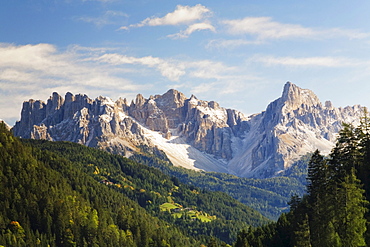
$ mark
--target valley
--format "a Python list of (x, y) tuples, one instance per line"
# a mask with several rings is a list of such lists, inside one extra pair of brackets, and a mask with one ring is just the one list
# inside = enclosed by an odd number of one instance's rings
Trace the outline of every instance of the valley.
[[(139, 94), (130, 104), (126, 99), (113, 100), (101, 96), (94, 100), (85, 95), (74, 95), (67, 93), (65, 99), (55, 92), (47, 101), (31, 100), (24, 102), (20, 119), (11, 130), (27, 150), (32, 146), (32, 157), (44, 163), (43, 153), (57, 157), (58, 163), (70, 162), (78, 174), (82, 171), (101, 185), (127, 197), (152, 216), (170, 224), (175, 224), (185, 234), (200, 242), (214, 241), (213, 236), (219, 244), (233, 244), (237, 239), (237, 233), (249, 226), (256, 227), (278, 220), (292, 209), (290, 202), (294, 197), (301, 198), (306, 193), (308, 170), (311, 157), (316, 149), (327, 155), (334, 147), (343, 122), (358, 125), (365, 113), (361, 106), (334, 108), (329, 101), (323, 105), (312, 92), (288, 82), (284, 87), (282, 96), (269, 104), (264, 112), (247, 116), (235, 110), (222, 108), (215, 102), (198, 100), (194, 95), (189, 98), (175, 90), (146, 99)], [(32, 222), (24, 221), (30, 232), (28, 238), (35, 239)], [(88, 241), (82, 233), (80, 240), (74, 237), (73, 242)], [(74, 190), (81, 188), (86, 185), (70, 184)], [(61, 173), (64, 168), (51, 167)], [(3, 130), (5, 134), (10, 127), (5, 125)], [(3, 224), (10, 218), (6, 213)], [(71, 176), (64, 172), (61, 176)], [(50, 231), (44, 234), (57, 234)], [(244, 235), (245, 240), (251, 236)], [(98, 210), (98, 216), (103, 214)]]

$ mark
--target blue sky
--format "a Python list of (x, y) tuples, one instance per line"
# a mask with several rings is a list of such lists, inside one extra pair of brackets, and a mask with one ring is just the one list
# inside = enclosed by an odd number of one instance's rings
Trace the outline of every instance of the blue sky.
[(336, 107), (358, 104), (370, 107), (370, 2), (362, 0), (356, 1), (266, 1), (248, 0), (210, 1), (128, 0), (0, 0), (0, 118), (12, 125), (19, 119), (22, 102), (31, 98), (46, 100), (55, 91), (63, 95), (67, 92), (87, 94), (91, 99), (103, 94), (115, 100), (119, 97), (133, 99), (139, 92), (145, 96), (165, 93), (170, 88), (177, 89), (189, 97), (193, 94), (200, 99), (217, 101), (224, 107), (237, 109), (248, 115), (264, 111), (268, 103), (279, 97), (286, 81), (290, 81), (301, 87), (313, 90), (322, 101), (331, 100)]

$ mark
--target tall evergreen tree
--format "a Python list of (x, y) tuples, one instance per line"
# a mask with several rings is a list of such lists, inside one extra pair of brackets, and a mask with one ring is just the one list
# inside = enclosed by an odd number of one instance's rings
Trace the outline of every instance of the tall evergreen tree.
[(332, 175), (329, 169), (328, 163), (317, 149), (309, 162), (308, 171), (308, 178), (309, 182), (307, 186), (308, 196), (309, 219), (312, 246), (336, 246), (333, 242), (333, 236), (335, 236), (333, 227), (330, 227), (333, 216), (334, 205), (331, 191), (335, 185), (333, 184), (331, 179)]
[(365, 246), (365, 241), (364, 234), (366, 230), (366, 219), (364, 216), (366, 211), (367, 211), (365, 207), (367, 203), (364, 196), (364, 191), (361, 187), (360, 182), (356, 177), (354, 168), (352, 168), (351, 173), (347, 175), (342, 183), (338, 187), (338, 200), (336, 205), (336, 209), (335, 218), (336, 226), (335, 226), (342, 243), (342, 246), (350, 247), (361, 246)]
[(309, 223), (309, 219), (307, 214), (304, 214), (304, 215), (301, 221), (299, 222), (297, 222), (297, 227), (295, 231), (294, 232), (294, 246), (297, 247), (312, 247), (311, 243), (310, 230)]
[(333, 215), (332, 223), (335, 231), (340, 239), (341, 246), (365, 246), (365, 241), (364, 234), (366, 230), (366, 221), (365, 216), (367, 200), (364, 196), (364, 191), (361, 187), (360, 180), (357, 179), (357, 169), (361, 170), (363, 166), (363, 159), (364, 153), (361, 145), (363, 141), (364, 133), (361, 126), (356, 128), (352, 125), (344, 124), (344, 128), (340, 133), (337, 143), (331, 154), (331, 158), (329, 162), (329, 166), (332, 174), (331, 182), (332, 184), (329, 197), (335, 206), (332, 211)]
[(308, 179), (307, 191), (311, 196), (312, 197), (317, 197), (324, 191), (323, 189), (326, 185), (328, 181), (329, 177), (326, 161), (324, 160), (324, 156), (320, 154), (320, 150), (316, 150), (313, 154), (309, 162), (308, 167), (308, 172), (307, 181)]
[(361, 148), (362, 133), (361, 128), (356, 128), (350, 124), (343, 124), (343, 128), (340, 132), (336, 145), (330, 155), (331, 157), (330, 163), (331, 165), (330, 167), (334, 176), (333, 178), (337, 180), (336, 182), (342, 182), (347, 175), (351, 173), (351, 168), (357, 168), (361, 165), (363, 153), (361, 152)]
[[(365, 195), (367, 201), (370, 201), (370, 119), (368, 111), (365, 106), (363, 115), (360, 126), (362, 134), (361, 139), (360, 145), (360, 149), (362, 156), (361, 165), (357, 169), (357, 176), (361, 181), (363, 188), (365, 191), (364, 195)], [(370, 244), (370, 227), (368, 227), (366, 234), (365, 232), (365, 238), (368, 247)], [(370, 214), (369, 209), (365, 215), (365, 217), (369, 223), (370, 221)]]

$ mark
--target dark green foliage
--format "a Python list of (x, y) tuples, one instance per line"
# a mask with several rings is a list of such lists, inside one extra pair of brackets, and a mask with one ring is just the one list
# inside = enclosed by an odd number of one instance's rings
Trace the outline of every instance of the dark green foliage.
[(360, 187), (360, 181), (356, 177), (353, 167), (351, 171), (344, 179), (339, 185), (336, 194), (337, 202), (337, 206), (335, 210), (336, 214), (334, 217), (333, 223), (336, 231), (337, 232), (343, 246), (365, 246), (365, 241), (364, 234), (366, 230), (366, 220), (364, 216), (366, 209), (364, 206), (368, 204), (363, 195), (364, 191)]
[(160, 220), (148, 214), (143, 208), (123, 194), (103, 184), (99, 183), (69, 160), (49, 151), (42, 151), (31, 146), (24, 145), (7, 131), (4, 125), (0, 123), (0, 245), (11, 246), (165, 246), (200, 246), (199, 241), (187, 236), (176, 227), (169, 227), (168, 223)]
[[(96, 181), (103, 181), (110, 187), (115, 190), (124, 194), (131, 199), (137, 202), (151, 214), (177, 226), (185, 232), (199, 239), (209, 238), (205, 236), (215, 236), (229, 244), (235, 241), (238, 231), (248, 225), (257, 226), (267, 222), (267, 219), (256, 211), (237, 201), (224, 193), (201, 190), (194, 186), (188, 186), (179, 182), (176, 177), (170, 177), (155, 169), (118, 155), (113, 155), (101, 150), (97, 150), (73, 143), (65, 142), (54, 142), (30, 140), (22, 140), (44, 151), (51, 151), (71, 161), (75, 167), (84, 173), (94, 177)], [(177, 219), (173, 217), (167, 212), (160, 212), (159, 206), (168, 201), (173, 201), (186, 207), (195, 207), (199, 211), (206, 212), (207, 214), (216, 216), (216, 220), (206, 223), (199, 221), (185, 218)], [(76, 187), (81, 186), (78, 181), (74, 181)]]
[(254, 179), (242, 178), (228, 174), (209, 172), (200, 172), (178, 167), (172, 166), (170, 162), (162, 152), (155, 148), (142, 147), (143, 152), (136, 154), (129, 158), (141, 163), (157, 168), (166, 174), (175, 177), (183, 183), (193, 185), (200, 188), (213, 191), (222, 191), (241, 202), (258, 211), (265, 216), (273, 220), (277, 220), (281, 213), (287, 211), (288, 207), (287, 203), (293, 194), (303, 195), (305, 190), (307, 170), (307, 166), (309, 159), (309, 155), (304, 156), (280, 177), (276, 177), (267, 179)]
[[(249, 225), (257, 226), (266, 223), (267, 219), (254, 210), (221, 192), (211, 192), (182, 184), (177, 178), (165, 175), (158, 170), (119, 156), (73, 143), (26, 140), (18, 140), (1, 126), (0, 136), (0, 245), (11, 246), (36, 246), (37, 244), (55, 246), (198, 246), (202, 243), (216, 243), (221, 246), (226, 246), (224, 242), (231, 243), (236, 240), (237, 233), (243, 228)], [(203, 222), (186, 217), (177, 219), (167, 212), (161, 212), (158, 207), (165, 202), (175, 202), (186, 207), (191, 207), (216, 217), (210, 222)], [(13, 227), (18, 224), (19, 228)]]
[(368, 201), (370, 193), (370, 162), (369, 121), (366, 117), (360, 126), (356, 128), (350, 125), (344, 125), (337, 142), (329, 157), (325, 158), (317, 150), (312, 156), (308, 168), (308, 174), (307, 195), (302, 198), (298, 196), (293, 196), (290, 202), (290, 212), (282, 215), (276, 223), (240, 232), (235, 246), (275, 246), (340, 247), (369, 246), (370, 240), (367, 226), (370, 222), (368, 212), (370, 207)]
[(335, 202), (333, 205), (332, 197), (330, 196), (333, 192), (333, 186), (329, 164), (328, 160), (325, 160), (318, 150), (313, 154), (309, 163), (308, 176), (309, 183), (308, 188), (310, 208), (310, 223), (312, 239), (312, 246), (326, 246), (331, 244), (331, 237), (327, 237), (332, 235), (333, 228), (329, 220), (333, 217)]

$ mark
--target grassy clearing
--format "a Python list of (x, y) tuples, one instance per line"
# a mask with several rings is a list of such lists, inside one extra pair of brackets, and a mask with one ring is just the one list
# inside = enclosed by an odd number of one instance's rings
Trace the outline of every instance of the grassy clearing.
[(203, 222), (211, 222), (212, 220), (213, 219), (209, 218), (209, 216), (200, 215), (196, 217), (201, 220)]
[(162, 211), (166, 211), (170, 212), (172, 208), (173, 209), (180, 208), (181, 205), (169, 203), (165, 203), (161, 205), (160, 206), (160, 210)]
[(186, 218), (202, 220), (200, 221), (204, 222), (209, 222), (217, 218), (215, 217), (217, 216), (211, 216), (206, 213), (200, 212), (196, 210), (188, 208), (184, 208), (180, 205), (175, 203), (165, 203), (161, 205), (160, 206), (160, 210), (169, 212), (172, 216), (176, 218), (180, 218), (186, 215)]

